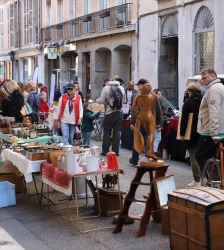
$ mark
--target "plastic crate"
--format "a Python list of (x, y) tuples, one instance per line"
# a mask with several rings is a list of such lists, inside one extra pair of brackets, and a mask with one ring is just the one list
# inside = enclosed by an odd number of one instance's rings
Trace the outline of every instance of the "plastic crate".
[(4, 207), (13, 206), (11, 205), (16, 205), (15, 188), (15, 184), (13, 184), (7, 181), (3, 181), (1, 182), (0, 183), (0, 208)]

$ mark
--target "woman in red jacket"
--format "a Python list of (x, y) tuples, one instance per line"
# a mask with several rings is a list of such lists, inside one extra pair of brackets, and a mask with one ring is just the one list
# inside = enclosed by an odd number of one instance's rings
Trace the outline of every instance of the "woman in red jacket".
[(48, 118), (48, 114), (46, 114), (47, 112), (49, 112), (49, 108), (47, 100), (47, 93), (43, 91), (43, 92), (40, 93), (40, 103), (39, 112), (41, 113), (45, 113), (45, 114), (41, 114), (40, 114), (40, 118), (42, 121), (47, 118)]

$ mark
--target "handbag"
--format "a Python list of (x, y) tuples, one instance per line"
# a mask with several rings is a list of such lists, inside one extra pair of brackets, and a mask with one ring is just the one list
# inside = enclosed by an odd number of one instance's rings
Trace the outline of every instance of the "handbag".
[(73, 140), (81, 140), (82, 139), (82, 135), (81, 131), (77, 125), (75, 128), (74, 137), (73, 135)]
[(20, 111), (20, 113), (24, 116), (32, 114), (33, 112), (32, 108), (28, 102), (25, 102), (23, 106)]

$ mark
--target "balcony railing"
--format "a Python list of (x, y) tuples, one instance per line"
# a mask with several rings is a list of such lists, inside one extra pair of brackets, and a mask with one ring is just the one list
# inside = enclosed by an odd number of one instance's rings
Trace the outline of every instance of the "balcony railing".
[(43, 28), (42, 29), (42, 42), (45, 43), (52, 41), (57, 41), (61, 39), (67, 39), (77, 37), (94, 33), (101, 32), (130, 25), (132, 19), (131, 15), (132, 3), (129, 3), (106, 9), (96, 12), (83, 16), (61, 23)]

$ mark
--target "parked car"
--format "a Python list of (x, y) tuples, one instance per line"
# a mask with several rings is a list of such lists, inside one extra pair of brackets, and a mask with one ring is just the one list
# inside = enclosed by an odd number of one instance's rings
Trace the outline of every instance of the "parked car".
[(160, 99), (161, 107), (162, 105), (163, 115), (164, 115), (168, 117), (179, 116), (180, 112), (181, 113), (178, 109), (179, 109), (178, 107), (174, 107), (163, 95)]
[[(188, 84), (193, 81), (196, 82), (200, 83), (202, 87), (202, 94), (203, 96), (206, 91), (206, 89), (202, 84), (201, 79), (201, 75), (196, 75), (192, 77), (188, 77), (187, 83), (186, 84), (186, 88)], [(222, 84), (224, 85), (224, 74), (217, 74), (217, 78), (221, 80)]]

